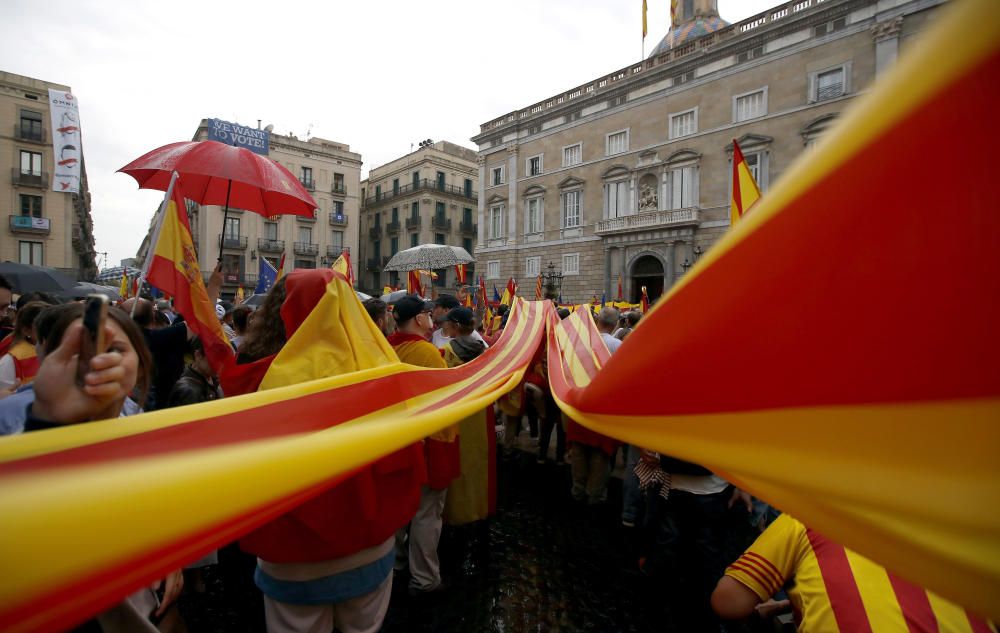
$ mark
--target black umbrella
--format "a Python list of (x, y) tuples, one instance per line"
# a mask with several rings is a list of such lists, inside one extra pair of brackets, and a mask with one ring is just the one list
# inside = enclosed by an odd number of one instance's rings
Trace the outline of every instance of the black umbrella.
[(54, 291), (50, 293), (59, 298), (66, 299), (81, 299), (85, 298), (90, 294), (103, 294), (113, 301), (117, 301), (121, 299), (118, 288), (95, 284), (87, 282), (78, 282), (75, 286), (67, 290)]
[(71, 289), (76, 285), (76, 281), (64, 274), (54, 269), (45, 267), (28, 265), (11, 262), (1, 262), (0, 267), (0, 274), (10, 282), (14, 291), (19, 294), (25, 294), (29, 292), (51, 292)]

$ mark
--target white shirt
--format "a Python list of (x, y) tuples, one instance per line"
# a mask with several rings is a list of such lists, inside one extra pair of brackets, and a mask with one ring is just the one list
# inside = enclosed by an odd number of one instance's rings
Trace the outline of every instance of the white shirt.
[(715, 475), (690, 475), (673, 473), (671, 476), (671, 489), (683, 491), (698, 495), (716, 494), (721, 492), (727, 488), (728, 484), (724, 479)]
[(8, 389), (14, 386), (17, 382), (15, 365), (13, 356), (8, 353), (3, 356), (0, 360), (0, 388)]
[(609, 333), (602, 332), (601, 336), (608, 348), (611, 353), (614, 354), (622, 344), (621, 340), (615, 338)]
[[(443, 334), (443, 328), (439, 328), (433, 332), (431, 342), (439, 349), (443, 349), (451, 339)], [(477, 330), (473, 330), (471, 336), (476, 339), (483, 342), (485, 348), (489, 348), (489, 346)]]

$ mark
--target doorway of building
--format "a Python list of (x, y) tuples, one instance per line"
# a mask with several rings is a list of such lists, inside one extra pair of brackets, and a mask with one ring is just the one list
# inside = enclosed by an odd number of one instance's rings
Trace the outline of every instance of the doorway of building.
[(647, 293), (650, 303), (654, 302), (664, 291), (664, 270), (661, 261), (653, 255), (646, 255), (637, 259), (632, 268), (631, 303), (639, 303), (641, 299), (641, 290), (644, 285), (647, 289)]

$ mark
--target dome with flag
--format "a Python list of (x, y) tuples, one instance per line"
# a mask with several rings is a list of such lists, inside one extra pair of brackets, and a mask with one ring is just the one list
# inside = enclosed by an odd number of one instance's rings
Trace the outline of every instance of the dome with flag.
[(652, 58), (669, 51), (671, 47), (671, 32), (673, 36), (673, 47), (677, 47), (706, 35), (722, 30), (731, 24), (716, 15), (700, 16), (675, 26), (670, 30), (651, 52), (648, 57)]

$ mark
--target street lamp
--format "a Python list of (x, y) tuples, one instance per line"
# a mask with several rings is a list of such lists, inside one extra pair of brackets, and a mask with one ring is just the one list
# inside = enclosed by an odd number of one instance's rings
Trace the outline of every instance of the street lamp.
[(545, 271), (541, 274), (543, 279), (546, 299), (555, 300), (561, 295), (561, 285), (563, 277), (562, 271), (556, 272), (554, 263), (550, 261), (547, 265)]

